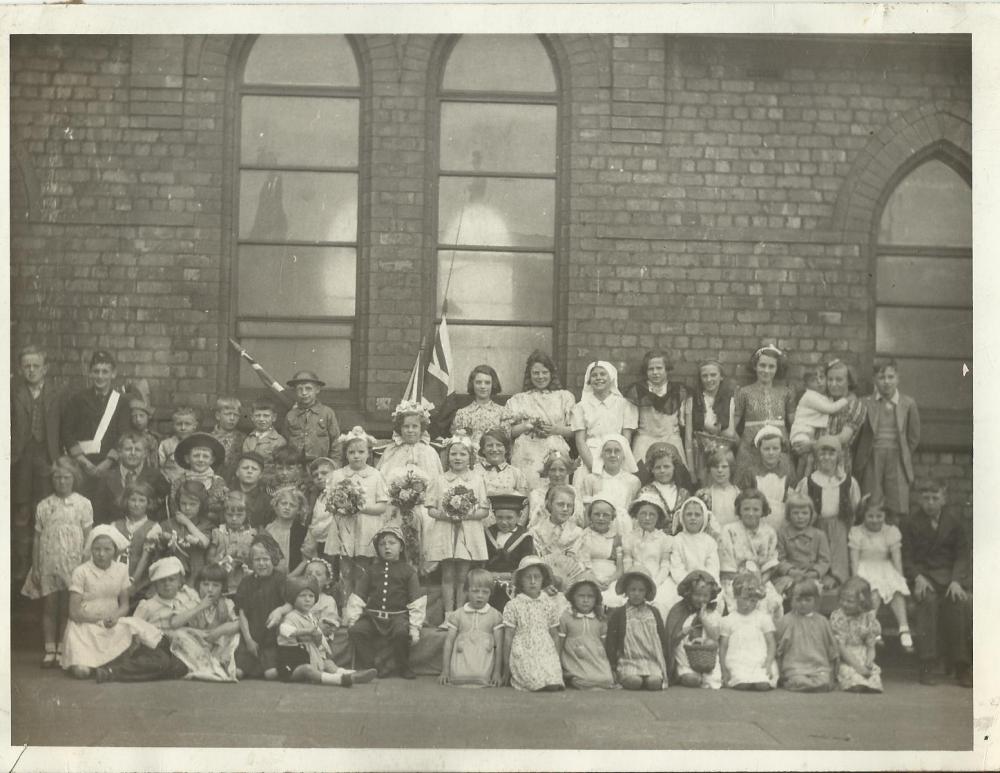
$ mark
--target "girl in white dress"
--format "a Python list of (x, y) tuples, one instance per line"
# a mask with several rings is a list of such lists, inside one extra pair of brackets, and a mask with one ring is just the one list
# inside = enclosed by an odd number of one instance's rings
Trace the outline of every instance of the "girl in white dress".
[(603, 606), (609, 609), (625, 604), (625, 598), (615, 592), (616, 581), (624, 572), (624, 552), (623, 539), (616, 521), (616, 511), (612, 503), (599, 498), (591, 501), (587, 509), (588, 526), (584, 529), (579, 548), (580, 563), (591, 573), (601, 593)]
[(682, 503), (679, 509), (682, 530), (675, 535), (670, 561), (672, 579), (679, 585), (692, 571), (699, 570), (706, 572), (718, 583), (720, 578), (720, 564), (718, 543), (710, 534), (708, 530), (712, 515), (704, 502), (696, 497), (691, 497)]
[(639, 496), (629, 507), (628, 511), (635, 523), (635, 528), (624, 538), (625, 570), (629, 571), (635, 568), (641, 569), (650, 575), (656, 587), (656, 598), (653, 602), (664, 619), (677, 600), (676, 585), (670, 574), (670, 558), (674, 539), (656, 526), (664, 519), (663, 511), (656, 499), (649, 496)]
[(522, 392), (512, 395), (506, 405), (510, 423), (507, 428), (514, 440), (510, 463), (522, 471), (530, 489), (537, 488), (545, 483), (539, 475), (545, 458), (554, 451), (569, 457), (569, 442), (574, 436), (570, 425), (575, 399), (572, 393), (562, 387), (555, 363), (546, 353), (536, 350), (527, 358)]
[(875, 613), (886, 598), (898, 624), (900, 643), (906, 651), (912, 651), (913, 643), (908, 623), (905, 599), (910, 593), (902, 571), (901, 551), (902, 535), (896, 526), (885, 523), (885, 511), (881, 503), (869, 501), (863, 505), (864, 516), (863, 524), (853, 526), (849, 532), (848, 543), (852, 575), (865, 579), (870, 584), (872, 602)]
[(771, 617), (757, 606), (766, 595), (758, 576), (748, 573), (737, 575), (733, 582), (733, 593), (736, 599), (736, 608), (722, 619), (720, 634), (720, 660), (724, 685), (733, 689), (767, 691), (777, 686), (778, 673), (775, 658), (776, 648), (775, 627)]

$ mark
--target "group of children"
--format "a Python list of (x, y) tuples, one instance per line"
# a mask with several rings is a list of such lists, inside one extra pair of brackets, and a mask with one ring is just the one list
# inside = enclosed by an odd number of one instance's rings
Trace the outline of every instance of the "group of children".
[[(807, 473), (795, 482), (783, 431), (765, 424), (753, 437), (753, 464), (738, 469), (726, 444), (702, 449), (703, 480), (696, 484), (677, 443), (646, 438), (639, 468), (622, 412), (601, 413), (616, 381), (608, 362), (588, 367), (588, 393), (572, 410), (579, 460), (562, 440), (543, 451), (532, 488), (521, 469), (512, 465), (511, 420), (493, 426), (489, 409), (433, 447), (428, 403), (403, 401), (393, 412), (393, 437), (373, 467), (376, 440), (359, 426), (341, 435), (333, 411), (317, 402), (322, 381), (305, 371), (288, 382), (298, 397), (279, 435), (275, 406), (265, 399), (252, 406), (253, 431), (244, 437), (237, 428), (242, 407), (234, 397), (218, 400), (213, 433), (198, 432), (198, 416), (188, 407), (174, 410), (172, 438), (151, 439), (145, 401), (130, 403), (132, 426), (118, 436), (113, 464), (88, 480), (78, 460), (61, 456), (51, 467), (52, 494), (37, 505), (33, 564), (24, 592), (43, 599), (44, 667), (60, 665), (75, 675), (104, 681), (179, 677), (225, 681), (255, 677), (349, 686), (394, 673), (413, 678), (410, 655), (431, 617), (442, 621), (441, 683), (539, 690), (614, 688), (660, 690), (671, 684), (706, 688), (881, 691), (875, 656), (882, 637), (876, 611), (886, 602), (895, 616), (903, 649), (913, 650), (906, 608), (911, 584), (918, 604), (917, 644), (929, 683), (931, 661), (943, 653), (953, 658), (962, 684), (971, 684), (968, 536), (962, 524), (944, 512), (944, 486), (929, 482), (920, 487), (920, 512), (897, 524), (887, 523), (883, 497), (862, 498), (839, 438), (822, 434), (812, 445)], [(485, 379), (469, 380), (491, 406), (493, 370), (481, 365)], [(829, 619), (819, 611), (823, 599), (837, 603)], [(872, 453), (888, 466), (877, 436)]]

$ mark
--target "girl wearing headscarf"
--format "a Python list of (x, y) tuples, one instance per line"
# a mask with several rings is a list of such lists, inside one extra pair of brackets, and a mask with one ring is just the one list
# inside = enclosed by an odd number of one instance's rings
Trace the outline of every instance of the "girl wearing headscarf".
[(618, 388), (617, 369), (607, 361), (596, 361), (589, 364), (586, 370), (581, 400), (573, 407), (571, 427), (574, 431), (576, 446), (584, 467), (576, 474), (581, 475), (592, 469), (598, 453), (599, 439), (608, 435), (622, 435), (628, 443), (638, 424), (637, 408), (624, 398)]
[(509, 416), (507, 429), (514, 440), (510, 463), (524, 473), (530, 490), (543, 484), (540, 473), (544, 460), (550, 452), (557, 451), (568, 457), (570, 449), (568, 442), (575, 435), (570, 422), (575, 400), (572, 393), (562, 387), (555, 363), (549, 355), (536, 349), (527, 359), (522, 392), (512, 395), (506, 405)]
[(674, 582), (679, 583), (692, 572), (696, 570), (706, 572), (719, 582), (720, 562), (718, 544), (711, 531), (714, 521), (711, 511), (703, 501), (697, 497), (689, 497), (677, 509), (676, 519), (679, 523), (680, 527), (675, 536), (670, 558), (670, 572)]
[[(618, 433), (602, 437), (595, 446), (598, 452), (593, 461), (593, 471), (584, 477), (579, 487), (581, 494), (584, 498), (602, 497), (608, 500), (621, 512), (625, 512), (641, 488), (641, 483), (636, 474), (637, 466), (626, 438)], [(626, 535), (631, 529), (630, 523), (622, 522)]]
[(715, 667), (710, 673), (700, 673), (692, 669), (684, 644), (708, 640), (718, 642), (721, 623), (716, 601), (721, 590), (716, 577), (704, 571), (696, 569), (687, 574), (678, 584), (677, 591), (680, 599), (671, 609), (666, 617), (665, 624), (668, 646), (667, 656), (668, 676), (671, 684), (678, 683), (683, 686), (720, 689), (722, 685), (721, 666), (717, 657)]

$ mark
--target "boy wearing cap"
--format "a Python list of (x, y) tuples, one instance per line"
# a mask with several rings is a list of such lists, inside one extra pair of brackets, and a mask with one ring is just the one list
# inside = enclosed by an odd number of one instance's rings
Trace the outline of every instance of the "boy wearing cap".
[(55, 386), (46, 380), (48, 363), (46, 353), (37, 346), (27, 346), (21, 350), (18, 362), (20, 373), (12, 386), (11, 401), (11, 418), (12, 572), (14, 578), (23, 578), (28, 572), (32, 554), (34, 509), (40, 501), (51, 493), (51, 464), (61, 456), (60, 423), (61, 395)]
[(214, 417), (216, 423), (211, 433), (222, 445), (225, 452), (225, 456), (221, 469), (221, 473), (225, 480), (229, 480), (235, 471), (239, 455), (242, 450), (246, 435), (237, 429), (242, 407), (241, 401), (233, 396), (221, 396), (216, 400)]
[(159, 463), (159, 457), (158, 453), (159, 445), (162, 439), (148, 428), (149, 423), (154, 413), (152, 408), (142, 396), (129, 398), (130, 430), (142, 436), (147, 465), (157, 469)]
[(302, 451), (307, 463), (319, 457), (332, 457), (340, 467), (344, 461), (335, 455), (340, 451), (334, 444), (340, 433), (335, 411), (318, 401), (320, 390), (325, 384), (315, 373), (308, 371), (299, 371), (287, 384), (295, 390), (296, 402), (285, 416), (285, 429), (290, 445)]
[[(402, 532), (397, 526), (385, 526), (374, 535), (373, 541), (377, 554), (366, 573), (362, 575), (347, 603), (343, 621), (355, 650), (355, 664), (358, 669), (371, 668), (375, 663), (377, 651), (387, 646), (391, 649), (398, 675), (407, 679), (416, 678), (409, 664), (411, 641), (414, 645), (419, 641), (421, 628), (426, 615), (426, 595), (420, 585), (416, 571), (404, 559), (404, 541)], [(390, 674), (384, 664), (379, 670), (379, 678)]]
[(484, 567), (493, 577), (493, 588), (489, 601), (490, 605), (501, 612), (516, 592), (513, 583), (513, 574), (524, 557), (535, 554), (533, 539), (526, 527), (518, 523), (520, 516), (527, 498), (518, 494), (496, 494), (489, 497), (494, 517), (495, 523), (486, 529), (487, 554), (488, 558)]
[(62, 443), (69, 453), (79, 464), (87, 477), (81, 493), (88, 497), (93, 494), (97, 476), (111, 468), (117, 460), (116, 444), (121, 433), (128, 429), (129, 415), (127, 400), (113, 385), (117, 372), (116, 361), (108, 350), (98, 349), (91, 356), (89, 368), (89, 386), (73, 395), (66, 403), (61, 419), (61, 433)]
[(184, 481), (196, 481), (204, 487), (208, 494), (208, 515), (216, 524), (222, 521), (226, 497), (228, 490), (223, 479), (215, 471), (221, 464), (225, 453), (221, 445), (212, 435), (202, 432), (196, 432), (183, 439), (177, 446), (174, 452), (174, 460), (181, 469), (181, 475), (172, 482), (172, 493), (176, 493)]

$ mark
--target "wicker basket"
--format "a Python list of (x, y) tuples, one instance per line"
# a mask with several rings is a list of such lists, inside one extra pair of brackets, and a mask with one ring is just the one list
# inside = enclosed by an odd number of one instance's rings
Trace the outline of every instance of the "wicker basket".
[(690, 668), (697, 673), (710, 674), (716, 667), (718, 651), (718, 644), (709, 638), (704, 640), (688, 641), (684, 643), (685, 652), (687, 656)]

